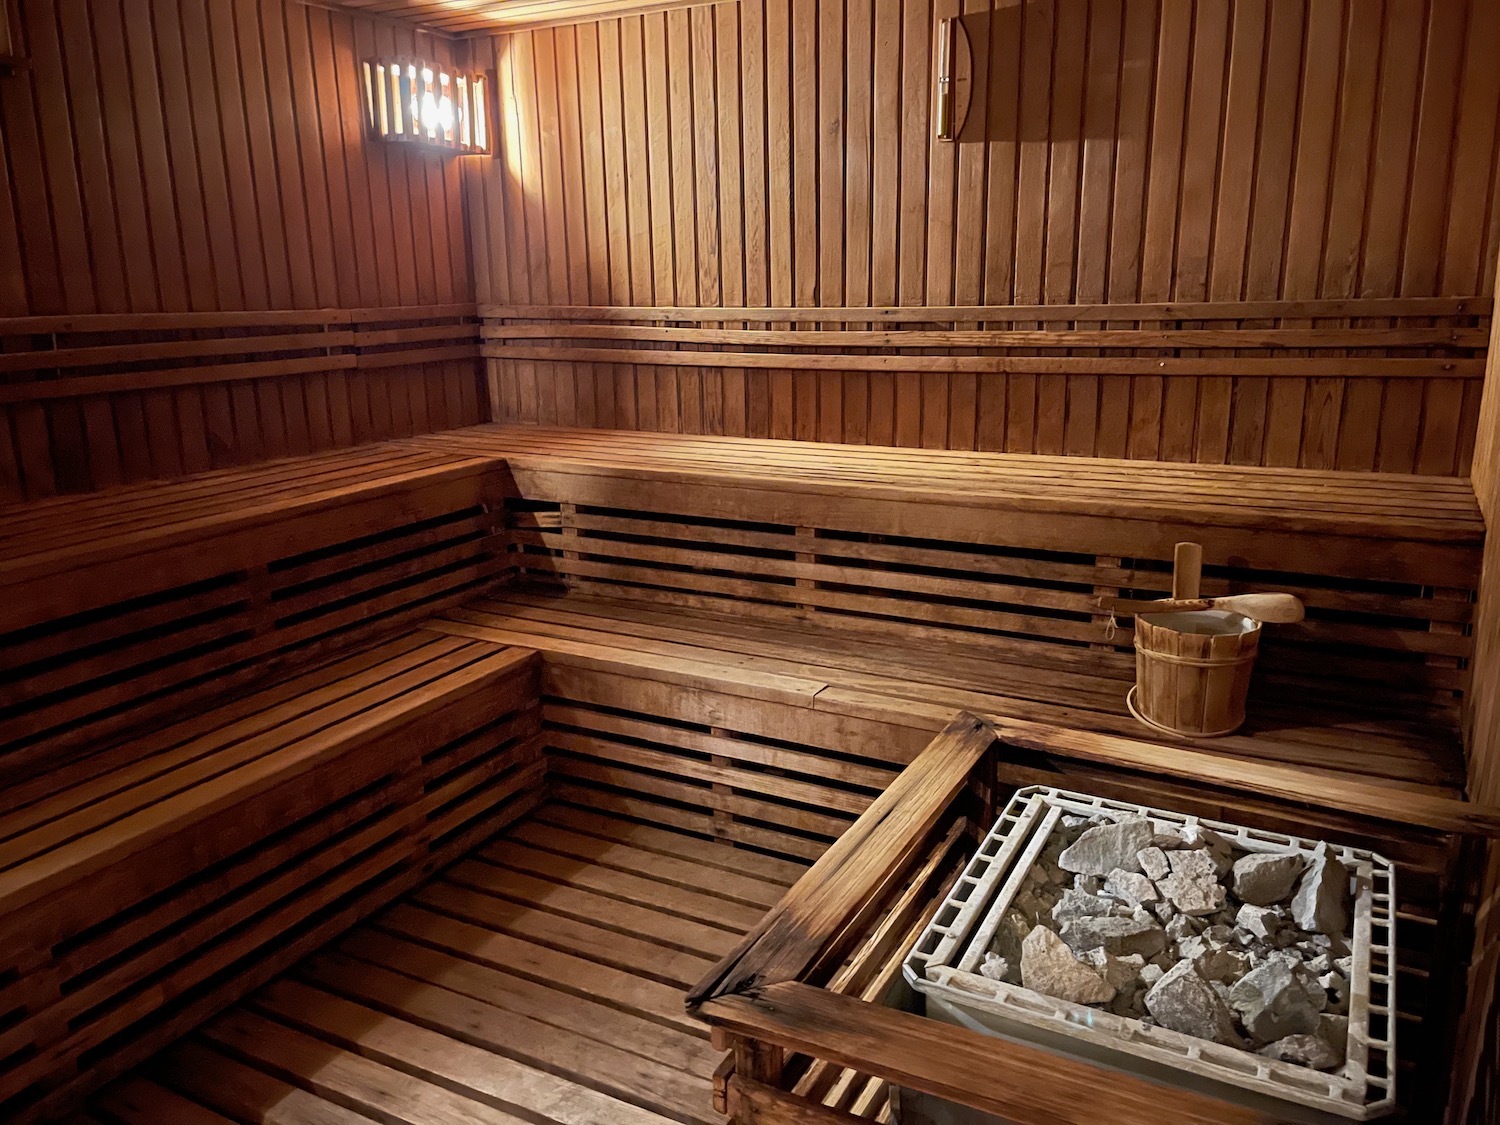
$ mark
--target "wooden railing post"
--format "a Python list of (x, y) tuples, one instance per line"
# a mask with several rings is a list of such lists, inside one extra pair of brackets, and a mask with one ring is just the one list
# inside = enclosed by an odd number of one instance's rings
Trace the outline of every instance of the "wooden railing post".
[(733, 1125), (751, 1125), (758, 1117), (754, 1110), (748, 1109), (734, 1095), (735, 1083), (748, 1083), (780, 1090), (785, 1062), (785, 1053), (782, 1047), (759, 1040), (735, 1037), (732, 1041), (733, 1073), (727, 1076), (727, 1094), (724, 1109)]

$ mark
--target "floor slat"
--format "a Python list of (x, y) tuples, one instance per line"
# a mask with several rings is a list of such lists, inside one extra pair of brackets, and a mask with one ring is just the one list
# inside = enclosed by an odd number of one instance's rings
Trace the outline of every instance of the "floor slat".
[[(647, 876), (690, 889), (713, 892), (764, 910), (775, 904), (785, 891), (777, 885), (751, 876), (706, 867), (700, 863), (547, 826), (528, 822), (516, 834), (516, 838), (529, 845), (605, 866)], [(495, 853), (492, 848), (480, 852), (484, 857)]]
[(683, 1007), (683, 993), (757, 921), (764, 908), (746, 899), (774, 901), (800, 864), (691, 835), (579, 809), (550, 806), (461, 862), (96, 1096), (79, 1125), (372, 1125), (720, 1125), (711, 1105), (712, 1075), (721, 1057)]

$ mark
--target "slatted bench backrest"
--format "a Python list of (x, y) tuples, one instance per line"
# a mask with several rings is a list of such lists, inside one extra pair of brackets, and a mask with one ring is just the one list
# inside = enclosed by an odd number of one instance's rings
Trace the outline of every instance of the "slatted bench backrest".
[(756, 615), (830, 614), (899, 645), (961, 639), (1020, 656), (1041, 644), (1093, 666), (1130, 662), (1131, 621), (1112, 621), (1093, 604), (1101, 593), (1154, 598), (1169, 592), (1174, 542), (1190, 538), (1206, 544), (1205, 594), (1288, 589), (1307, 601), (1308, 621), (1267, 631), (1260, 673), (1266, 682), (1317, 680), (1320, 690), (1377, 705), (1422, 703), (1447, 713), (1463, 689), (1483, 526), (1466, 482), (1424, 478), (866, 449), (721, 439), (483, 427), (420, 439), (424, 445), (477, 455), (504, 452), (517, 496), (510, 510), (511, 541), (521, 575), (630, 599)]

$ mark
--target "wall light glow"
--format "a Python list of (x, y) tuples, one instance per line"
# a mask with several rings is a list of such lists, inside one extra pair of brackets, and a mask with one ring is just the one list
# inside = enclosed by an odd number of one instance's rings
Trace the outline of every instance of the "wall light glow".
[(453, 75), (421, 60), (405, 58), (371, 59), (362, 64), (368, 127), (373, 137), (388, 141), (414, 144), (456, 154), (485, 154), (489, 152), (487, 85), (483, 74)]

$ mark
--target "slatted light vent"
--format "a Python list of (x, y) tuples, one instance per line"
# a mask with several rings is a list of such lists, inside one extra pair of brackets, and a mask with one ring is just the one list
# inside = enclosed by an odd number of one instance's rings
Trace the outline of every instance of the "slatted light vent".
[(490, 150), (486, 79), (483, 74), (455, 75), (419, 59), (399, 57), (366, 61), (363, 65), (368, 121), (372, 136), (382, 140), (415, 144), (455, 154), (487, 154)]

